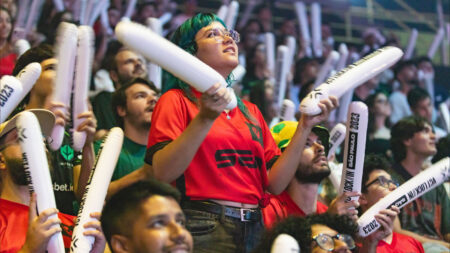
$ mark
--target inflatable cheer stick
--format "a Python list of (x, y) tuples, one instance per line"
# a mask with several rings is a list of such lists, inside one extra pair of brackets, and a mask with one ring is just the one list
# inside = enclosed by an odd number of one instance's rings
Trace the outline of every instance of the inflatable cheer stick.
[(20, 71), (17, 77), (9, 76), (4, 76), (0, 81), (0, 123), (4, 122), (7, 118), (28, 93), (34, 85), (36, 81), (39, 77), (41, 72), (41, 65), (38, 63), (30, 63), (24, 68)]
[(317, 77), (314, 83), (314, 88), (315, 88), (325, 81), (329, 76), (331, 72), (334, 68), (339, 58), (339, 53), (335, 51), (332, 51), (328, 56), (318, 72)]
[(281, 107), (280, 116), (280, 121), (295, 121), (295, 105), (292, 101), (288, 99), (284, 99)]
[(358, 219), (359, 235), (365, 237), (376, 231), (381, 225), (375, 220), (374, 216), (379, 213), (379, 211), (389, 208), (394, 205), (400, 208), (413, 201), (434, 188), (445, 182), (450, 177), (450, 158), (446, 157), (431, 166), (410, 179), (406, 182), (380, 200), (371, 207)]
[(221, 5), (221, 6), (218, 11), (217, 14), (217, 15), (221, 20), (225, 20), (227, 16), (228, 8), (228, 6), (226, 5)]
[[(107, 0), (99, 0), (99, 1), (93, 8), (87, 23), (89, 26), (93, 26), (95, 22), (100, 15), (102, 13), (103, 9), (107, 9), (109, 5), (109, 1)], [(107, 27), (106, 25), (105, 27)]]
[[(161, 89), (161, 84), (162, 74), (161, 67), (155, 63), (149, 62), (148, 65), (148, 76), (149, 80), (153, 82), (158, 89)], [(147, 26), (153, 31), (159, 35), (162, 35), (162, 28), (160, 20), (156, 18), (151, 17), (147, 19)]]
[[(69, 107), (73, 82), (75, 58), (76, 54), (78, 31), (77, 27), (73, 24), (62, 22), (58, 28), (56, 52), (56, 57), (58, 61), (57, 68), (56, 66), (55, 89), (53, 95), (53, 101), (60, 102)], [(51, 137), (53, 141), (49, 144), (52, 150), (56, 150), (61, 146), (64, 135), (64, 126), (58, 125), (54, 126)], [(65, 107), (60, 109), (66, 114), (67, 110)]]
[(349, 52), (347, 47), (345, 43), (341, 43), (338, 48), (339, 58), (336, 64), (336, 68), (334, 68), (338, 71), (342, 70), (346, 65), (347, 59), (348, 61)]
[(239, 9), (239, 5), (238, 1), (233, 1), (229, 4), (225, 22), (226, 26), (228, 30), (234, 29), (236, 22), (237, 17)]
[(305, 3), (298, 1), (297, 0), (294, 4), (295, 9), (300, 27), (301, 34), (302, 39), (303, 39), (306, 56), (311, 57), (312, 57), (311, 43), (311, 39), (309, 29), (307, 18)]
[(282, 234), (278, 235), (274, 241), (271, 248), (271, 253), (299, 253), (300, 251), (300, 247), (296, 239), (290, 235), (286, 234)]
[(296, 45), (296, 41), (294, 37), (292, 36), (288, 36), (286, 39), (286, 46), (287, 46), (289, 50), (289, 53), (288, 60), (289, 58), (288, 67), (290, 69), (293, 63), (294, 61), (295, 63)]
[(240, 20), (238, 26), (237, 26), (240, 31), (247, 23), (251, 15), (254, 8), (257, 3), (257, 0), (250, 0), (248, 1), (247, 1), (245, 10), (244, 10), (243, 14), (240, 15)]
[[(141, 53), (146, 57), (182, 80), (191, 85), (200, 92), (204, 92), (216, 83), (220, 83), (224, 87), (228, 86), (225, 80), (219, 73), (203, 62), (194, 56), (185, 51), (159, 35), (141, 25), (131, 22), (120, 22), (115, 29), (118, 40), (134, 50)], [(232, 100), (228, 105), (227, 110), (236, 107), (237, 103), (236, 97), (232, 89), (228, 87)]]
[[(23, 162), (26, 174), (30, 182), (30, 192), (36, 192), (37, 200), (37, 208), (39, 214), (43, 211), (50, 208), (56, 208), (56, 204), (53, 191), (51, 178), (46, 156), (42, 133), (39, 123), (35, 115), (31, 112), (26, 111), (21, 113), (16, 122), (19, 143), (23, 154)], [(61, 232), (56, 232), (50, 239), (47, 246), (47, 251), (50, 253), (64, 253), (65, 251)], [(57, 213), (47, 218), (50, 219), (57, 218)]]
[(283, 101), (285, 97), (286, 89), (286, 85), (287, 81), (286, 80), (289, 69), (289, 50), (287, 46), (281, 45), (280, 45), (277, 50), (277, 54), (276, 69), (275, 76), (276, 80), (275, 85), (275, 95), (277, 103), (277, 108), (281, 108)]
[(79, 151), (83, 148), (86, 138), (86, 132), (80, 132), (76, 130), (84, 120), (77, 118), (79, 114), (88, 111), (88, 102), (87, 100), (91, 74), (94, 51), (94, 32), (90, 26), (80, 26), (78, 29), (78, 40), (77, 55), (75, 76), (74, 83), (73, 110), (73, 146), (74, 150)]
[(115, 168), (122, 146), (124, 133), (120, 128), (114, 127), (109, 132), (97, 156), (97, 160), (91, 172), (87, 186), (80, 207), (72, 237), (71, 252), (76, 253), (81, 253), (90, 252), (95, 239), (91, 236), (84, 236), (83, 233), (86, 229), (82, 226), (94, 219), (89, 216), (92, 212), (101, 212), (111, 178)]
[(29, 49), (30, 49), (30, 45), (28, 41), (24, 39), (18, 39), (14, 44), (14, 51), (16, 54), (18, 58)]
[(246, 73), (246, 68), (240, 64), (239, 63), (237, 67), (233, 69), (232, 74), (232, 75), (234, 78), (235, 79), (234, 82), (240, 82), (242, 80)]
[(312, 30), (312, 44), (314, 52), (315, 57), (322, 57), (322, 44), (321, 23), (321, 8), (319, 3), (315, 2), (311, 4), (311, 18), (312, 22), (311, 26)]
[(439, 105), (439, 110), (442, 118), (445, 123), (445, 125), (447, 133), (450, 133), (450, 115), (448, 107), (446, 103), (444, 102)]
[(132, 16), (136, 7), (137, 1), (138, 0), (128, 0), (127, 2), (127, 6), (126, 11), (124, 15), (124, 17), (129, 18), (127, 19), (131, 19)]
[(57, 12), (61, 12), (65, 10), (64, 4), (63, 0), (53, 0), (53, 3)]
[(300, 105), (300, 112), (310, 115), (316, 115), (322, 112), (321, 111), (318, 105), (319, 100), (327, 98), (330, 94), (339, 98), (344, 94), (351, 89), (353, 89), (371, 78), (377, 75), (397, 62), (403, 54), (399, 48), (388, 46), (377, 50), (371, 54), (352, 64), (351, 64), (333, 76), (329, 78), (322, 84), (307, 95), (305, 99), (303, 99)]
[(432, 60), (436, 52), (444, 37), (444, 29), (440, 27), (433, 40), (433, 41), (428, 50), (427, 56)]
[(417, 39), (418, 35), (418, 30), (414, 28), (411, 31), (410, 37), (409, 38), (408, 45), (407, 45), (403, 59), (406, 60), (412, 59), (411, 58), (413, 54)]
[(329, 142), (330, 146), (329, 148), (328, 155), (327, 159), (329, 160), (331, 157), (336, 151), (336, 150), (341, 144), (344, 140), (346, 135), (346, 128), (344, 124), (340, 123), (337, 123), (333, 128), (330, 133), (330, 137)]
[(38, 12), (43, 3), (44, 3), (43, 0), (33, 0), (31, 4), (31, 6), (27, 15), (28, 16), (27, 21), (25, 27), (25, 36), (29, 33), (35, 23), (37, 18)]
[[(354, 102), (350, 104), (347, 120), (347, 127), (343, 163), (343, 168), (339, 193), (340, 195), (344, 192), (361, 192), (361, 184), (363, 171), (365, 152), (366, 138), (368, 119), (368, 107), (362, 102)], [(358, 201), (359, 197), (353, 197), (346, 200), (347, 201), (354, 200)]]
[(266, 51), (266, 55), (267, 69), (269, 69), (270, 75), (273, 79), (274, 78), (275, 72), (275, 41), (274, 34), (269, 32), (264, 34), (265, 40)]
[(167, 12), (165, 13), (159, 17), (159, 19), (161, 23), (162, 27), (163, 26), (167, 23), (172, 19), (173, 14), (169, 12)]

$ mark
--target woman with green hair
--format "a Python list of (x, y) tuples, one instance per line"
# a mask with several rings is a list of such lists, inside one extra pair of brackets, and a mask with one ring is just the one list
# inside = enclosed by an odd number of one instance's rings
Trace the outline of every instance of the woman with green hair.
[[(231, 110), (225, 110), (231, 99), (227, 89), (216, 84), (202, 94), (170, 74), (165, 85), (166, 91), (160, 98), (154, 110), (148, 144), (145, 169), (156, 178), (162, 181), (173, 183), (182, 193), (181, 205), (188, 220), (186, 226), (193, 236), (195, 252), (249, 252), (258, 243), (260, 233), (263, 229), (261, 210), (267, 203), (266, 191), (277, 194), (284, 190), (294, 174), (299, 162), (299, 156), (306, 143), (306, 139), (312, 127), (327, 118), (329, 111), (336, 106), (337, 100), (334, 98), (323, 100), (320, 104), (323, 113), (313, 117), (303, 117), (289, 147), (281, 155), (261, 114), (254, 104), (238, 99), (238, 107)], [(201, 13), (183, 23), (175, 32), (172, 38), (172, 42), (198, 58), (218, 72), (227, 80), (231, 79), (230, 73), (238, 64), (238, 49), (236, 44), (240, 38), (236, 32), (227, 30), (223, 22), (216, 15)]]

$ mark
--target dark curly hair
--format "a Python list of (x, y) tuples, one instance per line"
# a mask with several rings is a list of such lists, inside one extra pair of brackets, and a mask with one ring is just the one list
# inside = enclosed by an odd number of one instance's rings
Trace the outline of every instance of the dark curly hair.
[(391, 143), (390, 141), (392, 151), (396, 162), (400, 162), (406, 158), (406, 148), (403, 142), (413, 137), (415, 133), (422, 131), (426, 125), (430, 125), (427, 120), (421, 117), (417, 116), (410, 116), (404, 118), (399, 121), (392, 127), (391, 132)]
[(272, 245), (279, 234), (287, 234), (293, 237), (299, 244), (301, 252), (311, 252), (311, 246), (312, 234), (311, 229), (312, 225), (321, 224), (329, 227), (334, 230), (338, 231), (338, 233), (348, 234), (349, 235), (354, 236), (357, 230), (357, 224), (352, 219), (347, 216), (342, 216), (326, 213), (322, 214), (316, 214), (304, 217), (297, 217), (291, 216), (276, 224), (272, 229), (265, 232), (260, 243), (254, 251), (254, 253), (270, 253)]
[(379, 154), (370, 154), (366, 156), (364, 160), (364, 164), (362, 180), (361, 185), (362, 183), (362, 192), (366, 192), (367, 188), (366, 190), (365, 184), (366, 185), (370, 175), (374, 170), (381, 170), (388, 171), (391, 167), (391, 166), (388, 160), (383, 156)]

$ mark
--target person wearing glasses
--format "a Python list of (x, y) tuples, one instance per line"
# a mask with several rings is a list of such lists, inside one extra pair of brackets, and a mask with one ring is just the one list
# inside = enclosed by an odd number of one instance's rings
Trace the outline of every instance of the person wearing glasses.
[(286, 234), (292, 236), (298, 243), (300, 248), (300, 252), (323, 253), (327, 252), (338, 253), (349, 253), (356, 248), (354, 237), (357, 230), (357, 223), (349, 217), (345, 215), (340, 216), (334, 214), (325, 213), (321, 214), (315, 214), (304, 217), (291, 216), (278, 223), (271, 229), (265, 232), (262, 238), (261, 242), (253, 253), (270, 253), (272, 245), (280, 234)]
[[(426, 252), (448, 252), (450, 248), (450, 198), (443, 184), (429, 191), (409, 204), (402, 208), (398, 218), (394, 224), (394, 231), (400, 233), (413, 237), (421, 242)], [(437, 153), (436, 144), (436, 137), (431, 124), (426, 119), (416, 116), (411, 116), (402, 119), (393, 126), (391, 130), (391, 146), (395, 162), (390, 173), (399, 183), (403, 183), (416, 175), (426, 168), (426, 162), (429, 158)]]
[[(295, 134), (288, 148), (281, 154), (273, 139), (261, 113), (255, 105), (237, 98), (238, 107), (231, 110), (225, 109), (231, 98), (226, 88), (217, 83), (202, 94), (175, 77), (169, 74), (164, 86), (164, 92), (154, 108), (144, 167), (159, 180), (175, 184), (182, 194), (181, 206), (187, 217), (186, 226), (193, 236), (196, 252), (249, 252), (259, 242), (259, 235), (263, 228), (261, 208), (267, 204), (266, 190), (277, 195), (283, 191), (293, 176), (300, 160), (299, 154), (305, 146), (306, 140), (313, 126), (328, 118), (329, 112), (338, 105), (335, 97), (324, 99), (319, 103), (322, 113), (316, 116), (302, 116)], [(183, 23), (174, 33), (172, 42), (193, 55), (214, 69), (230, 83), (232, 70), (238, 65), (238, 49), (236, 43), (240, 40), (237, 32), (227, 30), (223, 22), (215, 14), (201, 13)]]
[[(421, 243), (417, 240), (409, 236), (393, 232), (393, 224), (395, 219), (400, 211), (398, 207), (394, 206), (387, 209), (382, 210), (374, 217), (381, 226), (377, 231), (362, 239), (362, 245), (359, 251), (368, 253), (375, 252), (380, 253), (397, 252), (395, 253), (409, 252), (422, 253), (424, 250)], [(398, 187), (398, 183), (393, 180), (388, 172), (390, 165), (386, 159), (380, 155), (368, 155), (365, 159), (362, 180), (362, 192), (359, 200), (362, 212), (366, 211), (381, 199), (393, 191)]]

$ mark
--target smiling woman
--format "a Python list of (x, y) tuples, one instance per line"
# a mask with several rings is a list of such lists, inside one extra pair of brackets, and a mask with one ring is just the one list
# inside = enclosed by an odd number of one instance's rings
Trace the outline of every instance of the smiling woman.
[[(144, 168), (158, 179), (175, 184), (182, 194), (181, 206), (187, 217), (186, 227), (194, 235), (195, 252), (250, 252), (258, 242), (260, 233), (263, 229), (261, 210), (266, 204), (266, 190), (276, 193), (281, 192), (292, 177), (299, 162), (298, 155), (303, 148), (311, 128), (328, 115), (328, 111), (336, 105), (336, 100), (327, 100), (320, 105), (325, 114), (315, 117), (303, 118), (290, 146), (277, 161), (280, 153), (260, 112), (254, 104), (237, 98), (238, 109), (225, 110), (231, 98), (226, 88), (217, 83), (203, 93), (199, 92), (171, 74), (166, 73), (165, 93), (161, 96), (154, 109), (147, 148)], [(238, 49), (236, 43), (240, 37), (236, 32), (227, 30), (223, 22), (216, 15), (200, 13), (182, 24), (175, 32), (171, 41), (208, 65), (225, 78), (230, 85), (231, 72), (238, 64)]]
[(12, 17), (9, 10), (3, 7), (0, 7), (0, 78), (4, 75), (11, 75), (17, 56), (13, 52), (13, 47), (10, 40), (11, 39), (12, 23)]

